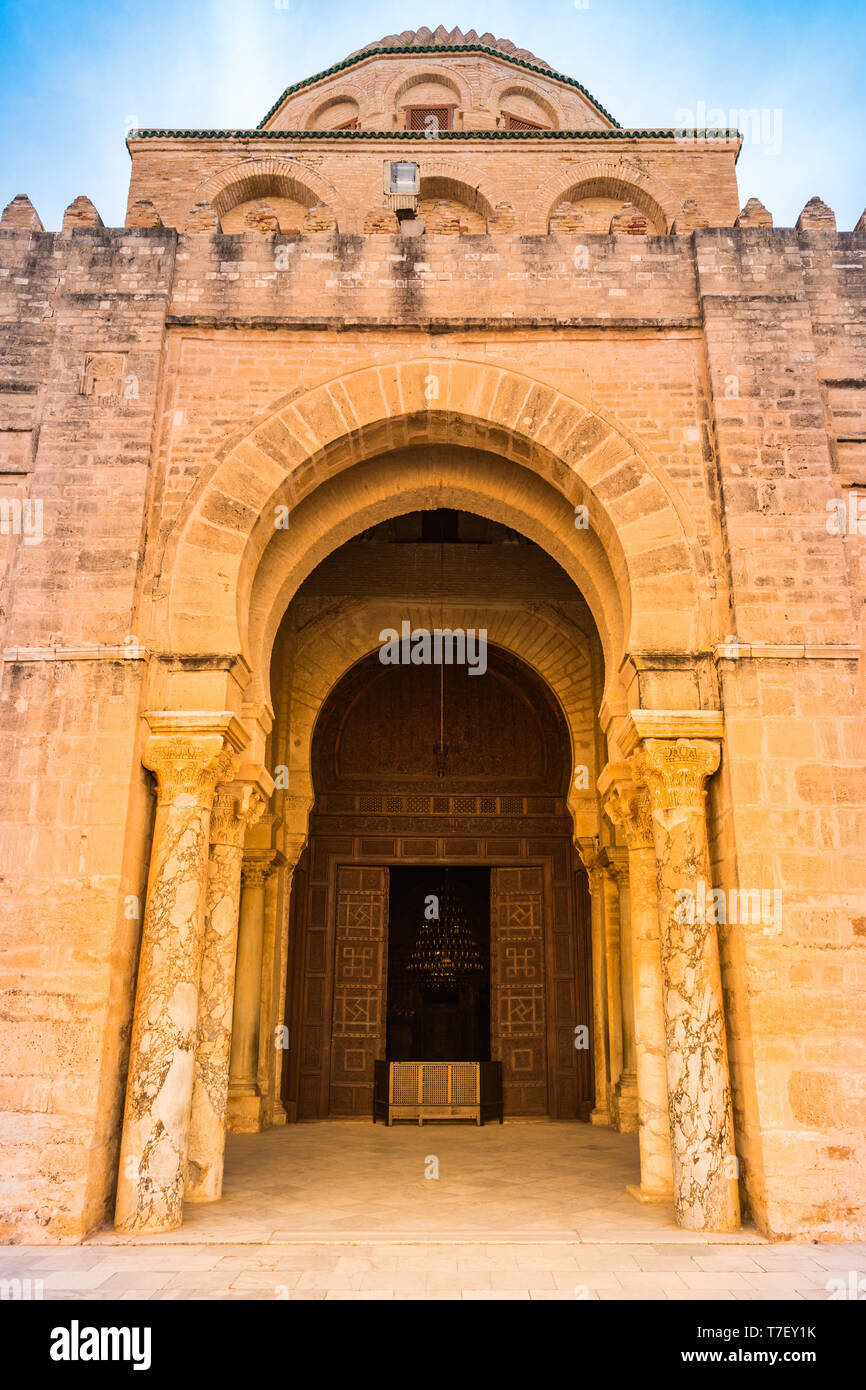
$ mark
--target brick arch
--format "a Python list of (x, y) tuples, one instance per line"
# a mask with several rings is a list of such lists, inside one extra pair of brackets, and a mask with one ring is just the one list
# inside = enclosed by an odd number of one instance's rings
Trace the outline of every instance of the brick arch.
[[(599, 835), (600, 815), (595, 785), (602, 768), (598, 765), (592, 641), (594, 634), (585, 633), (585, 641), (576, 642), (574, 629), (552, 605), (546, 608), (526, 603), (504, 612), (481, 610), (480, 606), (456, 602), (445, 605), (441, 612), (443, 626), (467, 628), (485, 626), (489, 642), (515, 655), (549, 687), (562, 713), (569, 735), (573, 768), (582, 763), (589, 770), (587, 791), (575, 790), (573, 775), (569, 779), (568, 805), (577, 838)], [(314, 799), (311, 760), (314, 732), (319, 713), (332, 690), (353, 666), (378, 647), (378, 632), (394, 624), (393, 600), (367, 599), (326, 612), (304, 627), (293, 650), (291, 691), (273, 754), (273, 762), (288, 767), (288, 786), (281, 810), (289, 841), (300, 853)], [(408, 601), (400, 614), (414, 626), (433, 629), (440, 624), (440, 604)]]
[(432, 185), (438, 189), (450, 188), (454, 190), (450, 196), (462, 201), (485, 217), (490, 217), (493, 209), (500, 197), (500, 192), (490, 186), (489, 181), (479, 178), (478, 168), (458, 159), (443, 156), (425, 157), (421, 163), (422, 185)]
[(563, 109), (546, 94), (528, 84), (515, 81), (512, 77), (499, 80), (490, 90), (487, 101), (488, 107), (499, 112), (503, 101), (511, 94), (524, 96), (535, 102), (548, 117), (554, 130), (563, 129), (564, 117)]
[(336, 189), (315, 170), (297, 161), (275, 157), (241, 161), (212, 175), (197, 188), (190, 201), (190, 208), (201, 202), (209, 202), (221, 217), (239, 203), (266, 196), (270, 193), (289, 198), (308, 208), (320, 203), (327, 205), (339, 218), (338, 205), (340, 201)]
[(450, 178), (436, 175), (430, 176), (426, 172), (421, 176), (419, 201), (430, 198), (446, 200), (473, 211), (486, 222), (493, 214), (493, 209), (478, 189)]
[(296, 116), (292, 117), (291, 124), (286, 121), (283, 128), (314, 129), (313, 121), (329, 106), (344, 101), (354, 102), (362, 119), (364, 112), (369, 104), (369, 93), (363, 85), (355, 81), (344, 80), (338, 87), (328, 87), (314, 92), (304, 100), (297, 96)]
[[(167, 634), (171, 652), (249, 652), (251, 631), (264, 621), (259, 598), (274, 581), (274, 507), (290, 506), (296, 582), (335, 546), (352, 535), (355, 518), (375, 505), (383, 509), (379, 518), (395, 513), (395, 494), (461, 497), (458, 505), (513, 526), (541, 544), (576, 581), (592, 611), (604, 646), (608, 670), (616, 670), (626, 650), (694, 651), (703, 640), (708, 605), (703, 604), (699, 551), (685, 507), (657, 462), (639, 442), (601, 412), (543, 382), (489, 363), (453, 358), (427, 357), (359, 369), (312, 389), (291, 394), (228, 443), (212, 467), (199, 478), (183, 517), (168, 538), (161, 566), (168, 591)], [(375, 482), (391, 494), (364, 492), (358, 465), (374, 460), (384, 475)], [(451, 459), (448, 483), (438, 483), (447, 460), (423, 461), (418, 448), (440, 445)], [(574, 529), (574, 505), (588, 508), (590, 531)], [(288, 604), (283, 570), (270, 602)], [(328, 505), (333, 523), (327, 533), (314, 508)], [(479, 474), (471, 465), (483, 454), (485, 471)], [(415, 510), (417, 499), (396, 510)]]
[(323, 129), (317, 124), (323, 116), (330, 108), (350, 103), (355, 108), (355, 117), (360, 119), (361, 109), (360, 102), (356, 96), (345, 90), (331, 94), (318, 104), (310, 107), (309, 114), (304, 121), (304, 129), (317, 130)]
[(557, 204), (564, 199), (574, 201), (581, 196), (610, 193), (634, 204), (665, 232), (669, 231), (679, 206), (674, 194), (654, 175), (650, 175), (639, 165), (625, 159), (613, 157), (575, 162), (557, 175), (548, 177), (538, 185), (530, 200), (531, 209), (527, 227), (528, 234), (542, 235), (547, 232), (550, 215)]
[(456, 98), (459, 105), (464, 108), (470, 104), (468, 87), (461, 77), (449, 68), (444, 66), (440, 68), (429, 68), (407, 75), (404, 71), (394, 76), (382, 89), (382, 102), (387, 113), (396, 114), (399, 104), (413, 88), (429, 83), (438, 83), (448, 88)]

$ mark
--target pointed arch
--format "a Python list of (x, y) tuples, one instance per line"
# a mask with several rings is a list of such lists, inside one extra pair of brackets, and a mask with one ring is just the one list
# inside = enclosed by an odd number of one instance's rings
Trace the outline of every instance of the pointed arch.
[[(445, 606), (443, 625), (467, 629), (485, 626), (488, 642), (516, 656), (548, 686), (560, 710), (569, 736), (572, 766), (585, 765), (588, 774), (584, 788), (577, 788), (572, 774), (569, 778), (568, 805), (577, 838), (599, 834), (599, 815), (596, 782), (600, 771), (594, 734), (593, 671), (597, 638), (588, 619), (588, 631), (576, 632), (572, 624), (554, 607), (526, 603), (508, 611), (482, 611), (478, 604), (455, 602)], [(316, 721), (330, 693), (349, 670), (378, 646), (378, 633), (393, 621), (393, 601), (368, 598), (327, 610), (304, 628), (293, 653), (291, 693), (286, 711), (286, 743), (279, 748), (279, 758), (288, 768), (289, 793), (284, 809), (288, 834), (297, 842), (306, 837), (308, 817), (313, 804), (312, 749)], [(436, 628), (440, 618), (439, 605), (412, 600), (400, 611), (413, 627)]]

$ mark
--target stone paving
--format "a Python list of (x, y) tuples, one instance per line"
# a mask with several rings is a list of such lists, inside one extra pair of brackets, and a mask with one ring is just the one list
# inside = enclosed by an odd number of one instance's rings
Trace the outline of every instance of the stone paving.
[[(166, 1236), (132, 1239), (105, 1228), (77, 1247), (17, 1246), (0, 1250), (0, 1280), (29, 1279), (45, 1299), (483, 1299), (828, 1300), (832, 1294), (866, 1292), (866, 1245), (770, 1243), (749, 1227), (732, 1235), (703, 1237), (676, 1227), (669, 1204), (638, 1204), (624, 1189), (638, 1180), (636, 1137), (580, 1125), (545, 1123), (476, 1127), (448, 1125), (382, 1127), (348, 1122), (298, 1126), (228, 1139), (224, 1200), (216, 1205), (187, 1205), (183, 1229)], [(426, 1177), (437, 1160), (439, 1178)]]

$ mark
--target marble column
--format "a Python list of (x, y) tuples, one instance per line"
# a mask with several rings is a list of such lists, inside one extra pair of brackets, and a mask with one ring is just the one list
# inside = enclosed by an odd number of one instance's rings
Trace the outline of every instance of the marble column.
[(604, 849), (601, 853), (601, 878), (605, 963), (611, 1121), (618, 1127), (616, 1105), (617, 1088), (621, 1079), (623, 1058), (621, 987), (619, 894), (618, 886)]
[(265, 881), (271, 870), (275, 851), (262, 851), (243, 859), (235, 988), (235, 1003), (230, 1056), (230, 1078), (227, 1112), (228, 1128), (234, 1132), (257, 1132), (261, 1127), (262, 1098), (257, 1083), (264, 941)]
[(637, 1084), (634, 1009), (632, 948), (630, 926), (630, 901), (627, 851), (619, 846), (608, 846), (605, 851), (609, 874), (616, 887), (616, 910), (618, 926), (619, 984), (619, 1016), (621, 1023), (621, 1071), (614, 1090), (614, 1109), (617, 1129), (621, 1132), (635, 1132), (638, 1128)]
[(609, 1125), (611, 1121), (608, 1048), (607, 1037), (606, 969), (604, 931), (603, 871), (600, 853), (594, 841), (582, 840), (575, 847), (588, 874), (591, 907), (592, 985), (593, 1020), (594, 1105), (590, 1115), (590, 1123), (597, 1125)]
[(672, 1199), (673, 1185), (666, 1064), (665, 1033), (654, 839), (647, 789), (635, 787), (629, 778), (620, 778), (604, 803), (607, 816), (620, 830), (628, 848), (630, 923), (639, 1145), (641, 1184), (627, 1190), (640, 1201), (662, 1201)]
[(155, 773), (158, 791), (141, 946), (118, 1177), (115, 1223), (119, 1230), (131, 1233), (165, 1232), (181, 1226), (198, 1010), (211, 809), (216, 783), (232, 777), (239, 738), (228, 738), (235, 721), (218, 716), (189, 716), (194, 729), (182, 729), (178, 715), (148, 716), (152, 731), (143, 756), (144, 765)]
[(291, 868), (287, 869), (285, 855), (276, 851), (265, 884), (263, 949), (257, 1082), (262, 1101), (261, 1114), (262, 1127), (268, 1128), (286, 1123), (286, 1114), (280, 1095), (284, 1048), (276, 1032), (283, 1027), (285, 1016), (284, 1005), (286, 960), (283, 954), (288, 932), (288, 905), (292, 874)]
[(655, 845), (675, 1206), (679, 1225), (691, 1230), (724, 1232), (739, 1226), (739, 1196), (730, 1161), (735, 1154), (732, 1110), (718, 943), (715, 927), (700, 910), (689, 912), (686, 903), (699, 903), (698, 881), (711, 882), (705, 807), (705, 781), (719, 766), (720, 746), (714, 739), (644, 738), (631, 757), (635, 780), (648, 789)]
[(240, 896), (243, 843), (246, 831), (264, 812), (265, 800), (250, 783), (218, 787), (211, 818), (207, 890), (194, 1079), (189, 1138), (185, 1200), (202, 1202), (218, 1200), (222, 1193), (222, 1186)]

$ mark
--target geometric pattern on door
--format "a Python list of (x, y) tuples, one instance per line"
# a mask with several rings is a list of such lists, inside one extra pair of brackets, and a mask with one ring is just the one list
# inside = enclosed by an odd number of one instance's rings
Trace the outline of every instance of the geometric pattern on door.
[(329, 1110), (332, 1115), (372, 1115), (374, 1062), (385, 1057), (387, 973), (388, 868), (339, 865), (337, 871), (335, 954)]
[(545, 1015), (544, 878), (542, 867), (512, 868), (491, 868), (491, 1057), (502, 1062), (504, 1114), (548, 1114), (547, 1071), (547, 1041)]

